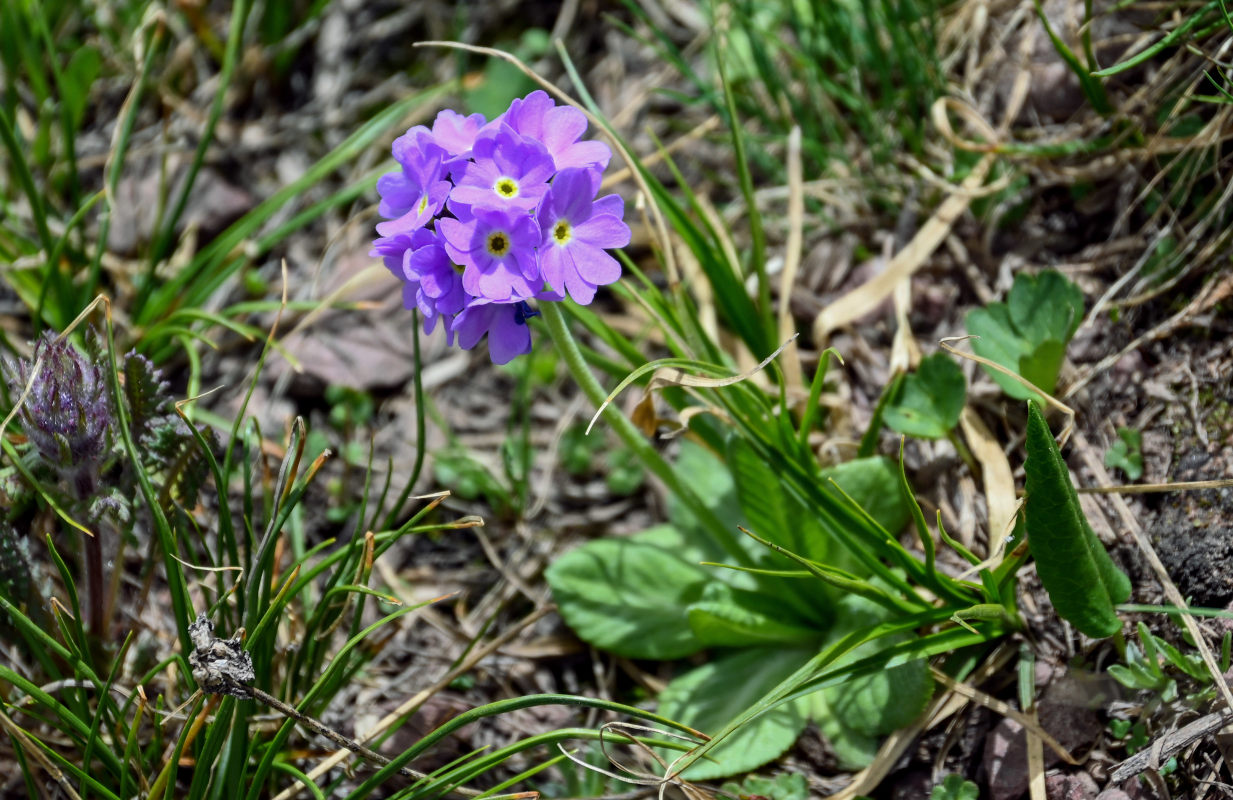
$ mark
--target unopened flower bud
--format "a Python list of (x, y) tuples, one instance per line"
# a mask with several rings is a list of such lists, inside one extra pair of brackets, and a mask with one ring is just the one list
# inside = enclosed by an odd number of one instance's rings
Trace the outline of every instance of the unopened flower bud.
[[(104, 370), (81, 354), (67, 341), (48, 332), (35, 344), (33, 362), (20, 362), (11, 381), (11, 395), (17, 400), (30, 382), (30, 391), (21, 407), (20, 413), (25, 433), (40, 459), (53, 468), (67, 481), (80, 498), (91, 494), (98, 470), (109, 449), (109, 433), (112, 417)], [(36, 365), (39, 371), (31, 384)]]

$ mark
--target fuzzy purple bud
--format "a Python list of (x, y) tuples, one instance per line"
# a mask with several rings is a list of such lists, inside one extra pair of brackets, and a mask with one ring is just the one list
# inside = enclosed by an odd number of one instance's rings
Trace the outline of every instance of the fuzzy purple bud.
[(92, 494), (98, 471), (109, 449), (112, 416), (107, 383), (103, 369), (78, 352), (68, 341), (48, 332), (34, 345), (33, 362), (19, 362), (10, 380), (11, 394), (16, 399), (31, 385), (20, 412), (25, 433), (40, 459), (56, 470), (81, 498)]

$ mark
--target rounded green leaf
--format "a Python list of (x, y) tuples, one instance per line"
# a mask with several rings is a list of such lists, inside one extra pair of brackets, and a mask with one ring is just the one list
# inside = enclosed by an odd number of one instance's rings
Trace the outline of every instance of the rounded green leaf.
[[(970, 310), (964, 320), (969, 333), (980, 338), (972, 340), (973, 351), (999, 364), (1027, 379), (1044, 391), (1053, 392), (1067, 345), (1083, 316), (1083, 296), (1077, 286), (1056, 271), (1045, 271), (1036, 276), (1021, 272), (1016, 278), (1005, 303), (991, 303), (987, 307)], [(986, 371), (1009, 396), (1021, 399), (1035, 399), (1032, 391), (1006, 375), (986, 367)]]
[[(739, 650), (723, 656), (675, 678), (661, 695), (659, 713), (710, 734), (715, 734), (731, 721), (759, 701), (817, 653), (816, 648), (761, 647)], [(783, 754), (795, 741), (807, 721), (801, 703), (786, 703), (757, 717), (733, 733), (703, 759), (690, 766), (682, 775), (689, 780), (707, 780), (739, 774), (759, 767)], [(680, 754), (667, 755), (670, 760)]]
[(548, 568), (545, 574), (563, 618), (583, 640), (597, 647), (631, 658), (674, 659), (696, 652), (702, 646), (689, 624), (685, 607), (700, 598), (709, 576), (701, 567), (684, 560), (675, 552), (650, 543), (628, 539), (602, 539), (591, 542), (564, 555)]
[(944, 353), (936, 353), (923, 359), (916, 372), (906, 376), (898, 396), (883, 412), (883, 419), (889, 427), (900, 433), (923, 438), (938, 439), (945, 437), (956, 425), (963, 407), (966, 393), (966, 380), (960, 367)]
[[(833, 479), (845, 493), (864, 509), (888, 532), (895, 534), (907, 523), (910, 513), (907, 501), (900, 487), (900, 477), (898, 467), (887, 458), (876, 456), (848, 461), (823, 470), (823, 477)], [(832, 563), (839, 563), (837, 559)]]

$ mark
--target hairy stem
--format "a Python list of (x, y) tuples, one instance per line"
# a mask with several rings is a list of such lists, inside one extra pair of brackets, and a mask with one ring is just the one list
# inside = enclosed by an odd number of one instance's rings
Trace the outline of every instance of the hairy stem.
[[(86, 537), (84, 550), (85, 560), (85, 575), (87, 584), (89, 629), (101, 643), (107, 640), (107, 623), (105, 581), (103, 573), (103, 562), (100, 525), (102, 519), (92, 520), (95, 531)], [(81, 469), (74, 478), (72, 484), (78, 501), (84, 504), (95, 494), (97, 481), (92, 471), (88, 469)]]

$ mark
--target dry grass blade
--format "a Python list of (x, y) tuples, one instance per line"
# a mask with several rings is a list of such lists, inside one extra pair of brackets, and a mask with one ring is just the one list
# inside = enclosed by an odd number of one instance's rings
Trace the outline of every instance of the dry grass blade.
[[(795, 338), (796, 333), (790, 306), (790, 300), (802, 259), (804, 214), (803, 169), (801, 149), (801, 128), (793, 125), (788, 137), (787, 171), (788, 183), (788, 235), (785, 247), (784, 264), (780, 278), (778, 321), (779, 337), (781, 341)], [(793, 340), (786, 348), (786, 356), (782, 364), (786, 387), (790, 391), (804, 392), (802, 369), (796, 344)]]
[(693, 743), (692, 739), (681, 734), (662, 730), (639, 724), (616, 721), (607, 723), (600, 727), (600, 744), (605, 758), (621, 772), (617, 772), (593, 765), (577, 757), (558, 742), (557, 746), (563, 755), (586, 770), (597, 773), (622, 782), (645, 787), (658, 787), (661, 793), (668, 786), (676, 786), (684, 790), (688, 786), (688, 782), (669, 774), (661, 776), (643, 772), (626, 766), (617, 760), (608, 750), (609, 744), (604, 735), (609, 731), (617, 731), (628, 740), (623, 744), (629, 744), (653, 760), (670, 773), (670, 767), (658, 753), (627, 731), (639, 731), (672, 738)]
[(1166, 734), (1155, 741), (1151, 747), (1144, 748), (1117, 765), (1110, 775), (1110, 782), (1116, 784), (1134, 777), (1145, 770), (1159, 768), (1161, 761), (1169, 758), (1191, 744), (1215, 733), (1233, 721), (1233, 710), (1226, 709), (1219, 712), (1206, 715), (1175, 731)]
[(1068, 751), (1042, 728), (1032, 715), (1026, 714), (995, 698), (968, 685), (955, 680), (936, 668), (931, 668), (934, 679), (952, 691), (1021, 724), (1029, 733), (1038, 738), (1068, 764), (1075, 765), (1079, 763)]
[[(870, 280), (833, 301), (816, 316), (812, 327), (814, 343), (820, 349), (824, 348), (831, 332), (858, 319), (871, 311), (893, 292), (895, 286), (921, 267), (947, 235), (953, 225), (968, 208), (972, 198), (961, 194), (953, 194), (944, 201), (903, 250), (899, 251), (879, 274)], [(967, 192), (982, 184), (996, 158), (988, 153), (981, 159), (961, 185), (962, 191)]]
[[(1028, 785), (1030, 800), (1047, 800), (1043, 746), (1043, 740), (1031, 729), (1027, 729), (1026, 734), (1027, 763), (1029, 779)], [(1035, 713), (1030, 718), (1035, 722)]]
[(1001, 551), (1003, 543), (1013, 526), (1019, 505), (1016, 495), (1014, 479), (1008, 458), (1002, 447), (976, 413), (968, 406), (964, 406), (960, 416), (960, 425), (970, 450), (982, 468), (982, 481), (988, 509), (988, 557), (992, 558)]
[(1195, 298), (1182, 309), (1152, 329), (1137, 337), (1129, 344), (1116, 353), (1102, 359), (1069, 387), (1063, 397), (1068, 398), (1076, 393), (1096, 377), (1110, 368), (1126, 355), (1136, 350), (1145, 344), (1166, 338), (1201, 314), (1205, 313), (1233, 296), (1233, 274), (1227, 274), (1208, 282)]
[[(973, 145), (975, 149), (988, 151), (972, 169), (958, 187), (951, 187), (949, 194), (906, 246), (896, 254), (881, 272), (865, 283), (832, 302), (816, 316), (813, 325), (813, 340), (819, 349), (823, 348), (831, 332), (858, 319), (876, 307), (894, 291), (895, 286), (919, 269), (948, 235), (953, 225), (968, 208), (976, 192), (984, 183), (995, 162), (995, 144), (1002, 140), (1023, 107), (1031, 81), (1029, 57), (1037, 35), (1033, 32), (1023, 37), (1018, 54), (1019, 68), (1008, 98), (999, 129), (995, 132), (975, 111), (964, 115), (989, 137), (987, 144)], [(944, 97), (934, 103), (932, 111), (935, 120), (940, 116), (945, 119), (945, 110), (956, 105)]]
[[(796, 339), (795, 335), (752, 368), (736, 375), (722, 378), (709, 378), (688, 374), (679, 369), (671, 367), (656, 369), (644, 392), (644, 400), (656, 389), (668, 386), (677, 386), (689, 388), (719, 388), (732, 385), (751, 378), (767, 366)], [(624, 388), (632, 382), (631, 378), (627, 378), (608, 395), (592, 417), (586, 429), (588, 435), (605, 409), (611, 404)]]
[(59, 766), (46, 755), (38, 744), (33, 741), (27, 732), (18, 725), (0, 709), (0, 725), (9, 735), (25, 754), (37, 762), (59, 786), (67, 796), (76, 800), (81, 800), (81, 796), (73, 789), (72, 784)]

